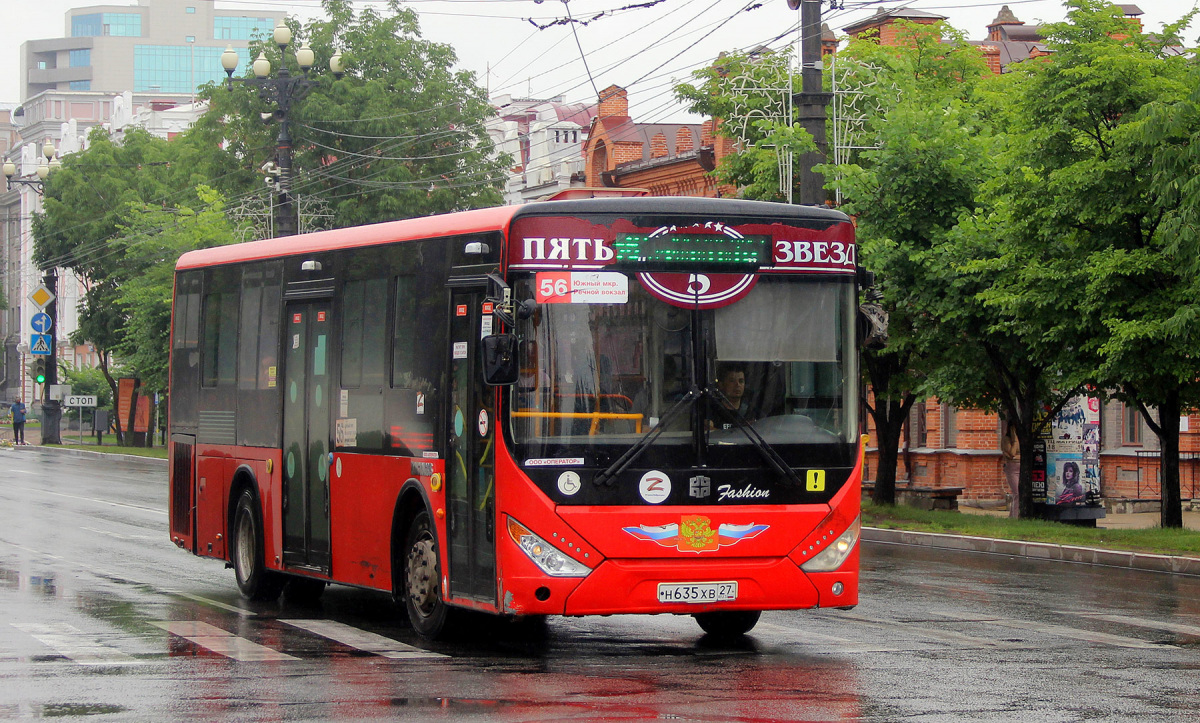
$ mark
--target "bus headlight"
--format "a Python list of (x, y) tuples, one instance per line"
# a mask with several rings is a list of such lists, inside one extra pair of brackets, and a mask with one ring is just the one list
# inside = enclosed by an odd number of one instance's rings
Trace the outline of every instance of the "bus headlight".
[(558, 577), (584, 577), (592, 571), (530, 531), (510, 516), (506, 519), (509, 535), (522, 551), (547, 575)]
[(837, 570), (843, 564), (854, 548), (860, 533), (860, 517), (856, 517), (849, 527), (826, 548), (802, 565), (801, 569), (807, 572), (828, 572)]

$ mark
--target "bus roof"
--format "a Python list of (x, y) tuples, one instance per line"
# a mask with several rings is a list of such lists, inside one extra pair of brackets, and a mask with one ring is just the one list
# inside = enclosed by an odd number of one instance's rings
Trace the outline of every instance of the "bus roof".
[(754, 201), (692, 197), (628, 197), (546, 201), (520, 205), (503, 206), (415, 218), (216, 247), (192, 251), (181, 256), (175, 268), (179, 270), (274, 258), (348, 248), (386, 244), (398, 241), (492, 232), (505, 232), (515, 217), (531, 215), (581, 215), (591, 213), (625, 213), (651, 216), (659, 214), (713, 214), (717, 207), (722, 216), (756, 217), (783, 220), (804, 220), (832, 224), (848, 222), (849, 218), (842, 212), (821, 206), (806, 206)]
[(520, 206), (497, 207), (408, 219), (278, 238), (274, 238), (191, 251), (181, 256), (176, 265), (177, 270), (259, 260), (345, 248), (385, 244), (397, 241), (466, 234), (504, 231)]

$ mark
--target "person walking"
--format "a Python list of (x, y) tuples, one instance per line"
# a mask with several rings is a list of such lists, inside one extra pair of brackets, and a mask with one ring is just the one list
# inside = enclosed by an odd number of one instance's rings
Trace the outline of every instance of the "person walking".
[(26, 405), (20, 400), (18, 400), (11, 405), (13, 431), (14, 435), (14, 444), (25, 445), (24, 429), (26, 420)]

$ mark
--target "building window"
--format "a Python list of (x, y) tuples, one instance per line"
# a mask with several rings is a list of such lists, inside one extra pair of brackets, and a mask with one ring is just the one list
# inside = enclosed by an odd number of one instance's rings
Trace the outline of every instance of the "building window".
[(214, 18), (214, 39), (223, 40), (248, 40), (265, 37), (273, 32), (276, 23), (270, 18), (218, 16)]
[(71, 33), (73, 37), (112, 36), (141, 37), (142, 14), (138, 13), (95, 13), (84, 15), (74, 16), (72, 20)]
[(90, 53), (90, 49), (78, 49), (69, 51), (69, 67), (87, 67), (91, 66)]
[(83, 37), (98, 36), (102, 34), (103, 30), (103, 26), (102, 15), (97, 13), (84, 15), (74, 16), (72, 20), (71, 32), (73, 37)]
[(946, 403), (942, 408), (943, 438), (945, 448), (957, 448), (957, 410)]
[(1130, 446), (1141, 446), (1143, 442), (1142, 439), (1142, 423), (1140, 411), (1136, 405), (1124, 404), (1122, 407), (1122, 444)]
[(196, 10), (194, 6), (189, 6), (185, 8), (185, 13), (190, 14), (195, 14)]
[(909, 435), (909, 446), (913, 448), (924, 448), (928, 447), (928, 437), (926, 408), (924, 400), (914, 404), (909, 413), (907, 434)]
[(103, 13), (104, 36), (138, 37), (142, 36), (141, 27), (142, 15), (135, 13)]
[[(191, 93), (198, 87), (210, 82), (220, 83), (226, 77), (219, 60), (224, 48), (187, 45), (181, 46), (136, 45), (134, 56), (134, 92)], [(240, 67), (246, 68), (250, 61), (248, 51), (244, 48), (235, 49), (238, 55)]]
[(70, 81), (69, 85), (69, 89), (73, 91), (91, 91), (91, 80), (80, 80), (78, 81)]

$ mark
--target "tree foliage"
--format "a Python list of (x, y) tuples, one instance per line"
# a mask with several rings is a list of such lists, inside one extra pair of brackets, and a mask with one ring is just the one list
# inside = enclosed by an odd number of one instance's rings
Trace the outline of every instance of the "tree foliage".
[(1200, 341), (1195, 274), (1187, 271), (1194, 259), (1164, 227), (1164, 218), (1185, 216), (1181, 194), (1171, 192), (1182, 178), (1163, 183), (1164, 149), (1177, 151), (1196, 128), (1164, 123), (1156, 109), (1188, 102), (1188, 61), (1166, 47), (1163, 39), (1146, 36), (1116, 7), (1100, 0), (1068, 0), (1068, 20), (1045, 28), (1051, 58), (1022, 64), (1005, 84), (1002, 110), (996, 113), (1008, 130), (992, 198), (999, 221), (991, 235), (1002, 240), (985, 266), (999, 272), (983, 298), (1013, 323), (1039, 331), (1028, 343), (1039, 345), (1044, 359), (1057, 353), (1062, 380), (1086, 381), (1102, 392), (1138, 407), (1160, 440), (1163, 460), (1163, 526), (1181, 526), (1178, 469), (1178, 421), (1180, 412), (1200, 404), (1200, 390), (1195, 363)]
[(873, 496), (878, 503), (894, 503), (898, 445), (911, 407), (930, 393), (929, 374), (943, 353), (963, 343), (963, 328), (943, 323), (939, 315), (960, 300), (945, 295), (955, 282), (954, 258), (946, 255), (948, 234), (963, 213), (974, 211), (981, 185), (988, 176), (990, 138), (979, 121), (971, 101), (985, 70), (982, 55), (942, 23), (930, 26), (900, 22), (898, 46), (881, 47), (872, 37), (852, 40), (839, 59), (839, 82), (867, 112), (853, 144), (864, 148), (841, 163), (828, 163), (821, 169), (844, 200), (843, 209), (856, 217), (861, 262), (874, 273), (890, 318), (888, 348), (864, 353), (863, 362), (872, 393), (865, 403), (875, 423), (879, 453)]
[(113, 396), (116, 392), (116, 382), (110, 372), (111, 354), (121, 343), (128, 318), (126, 309), (119, 301), (121, 284), (128, 276), (127, 245), (121, 241), (124, 230), (137, 222), (145, 207), (195, 199), (190, 176), (177, 153), (179, 146), (135, 127), (127, 130), (119, 144), (102, 128), (97, 126), (90, 134), (87, 149), (64, 158), (62, 168), (49, 179), (42, 211), (33, 218), (34, 260), (41, 268), (68, 268), (86, 287), (78, 311), (78, 326), (72, 336), (73, 343), (93, 343)]
[[(356, 12), (348, 0), (323, 0), (326, 17), (302, 26), (292, 20), (293, 44), (284, 60), (292, 76), (301, 73), (291, 50), (307, 43), (319, 60), (308, 76), (316, 85), (289, 113), (295, 155), (293, 193), (299, 199), (318, 197), (332, 212), (331, 226), (340, 227), (498, 204), (507, 159), (495, 157), (483, 123), (492, 113), (485, 90), (476, 84), (473, 74), (451, 69), (457, 59), (451, 47), (421, 38), (416, 13), (391, 0), (383, 7), (369, 6)], [(190, 149), (189, 162), (198, 179), (222, 190), (232, 203), (267, 193), (259, 166), (274, 158), (278, 125), (258, 120), (276, 108), (248, 84), (236, 83), (228, 91), (224, 85), (212, 85), (201, 94), (210, 104), (209, 110), (181, 139)], [(252, 57), (262, 52), (277, 69), (281, 60), (279, 48), (269, 41), (252, 46)], [(336, 79), (326, 66), (335, 49), (340, 50), (346, 76)]]
[(124, 273), (118, 288), (117, 301), (126, 320), (113, 351), (141, 380), (141, 393), (168, 392), (168, 376), (170, 319), (175, 263), (182, 254), (191, 250), (229, 244), (235, 241), (234, 229), (224, 211), (224, 201), (216, 190), (201, 185), (197, 190), (197, 204), (172, 208), (142, 206), (114, 244), (121, 249), (124, 260)]

